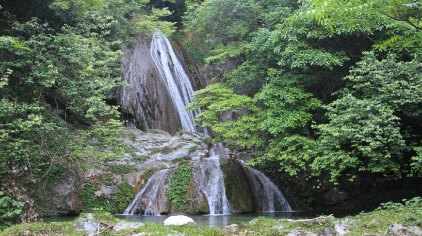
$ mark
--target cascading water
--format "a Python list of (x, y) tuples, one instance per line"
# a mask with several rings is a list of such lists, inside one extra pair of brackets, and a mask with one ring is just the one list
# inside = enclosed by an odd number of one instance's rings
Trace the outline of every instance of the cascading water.
[(169, 169), (165, 169), (155, 173), (155, 174), (151, 176), (143, 188), (138, 193), (133, 200), (124, 211), (124, 214), (128, 214), (131, 215), (135, 214), (154, 215), (160, 215), (161, 212), (165, 212), (169, 209), (165, 209), (168, 202), (168, 199), (166, 195), (166, 190), (169, 186), (170, 178), (169, 178), (173, 171)]
[(194, 180), (199, 187), (203, 192), (207, 199), (211, 215), (220, 214), (225, 214), (230, 213), (230, 207), (229, 202), (227, 198), (224, 183), (224, 177), (220, 167), (220, 158), (226, 157), (224, 146), (221, 144), (214, 144), (210, 152), (210, 158), (203, 158), (200, 160), (196, 161), (191, 164), (192, 168), (192, 175)]
[(247, 170), (248, 170), (251, 186), (256, 199), (259, 211), (265, 212), (284, 211), (288, 212), (293, 210), (280, 190), (265, 174), (255, 169), (248, 167)]
[[(179, 115), (183, 130), (192, 132), (196, 132), (197, 130), (194, 124), (194, 120), (196, 111), (187, 110), (186, 107), (190, 103), (194, 90), (189, 78), (180, 61), (177, 57), (168, 39), (164, 36), (156, 33), (153, 37), (150, 51), (151, 57), (159, 73), (161, 78), (165, 84), (172, 101)], [(220, 144), (215, 144), (210, 153), (210, 157), (193, 162), (192, 167), (193, 177), (202, 192), (206, 196), (211, 214), (225, 214), (230, 213), (230, 207), (225, 192), (224, 177), (220, 167), (219, 158), (226, 158), (224, 147)], [(159, 187), (153, 187), (154, 185), (161, 184), (169, 173), (169, 172), (160, 171), (153, 175), (147, 183), (136, 196), (134, 201), (130, 204), (124, 212), (124, 214), (134, 214), (140, 211), (149, 214), (159, 214), (157, 202), (157, 196)]]
[(197, 130), (194, 125), (195, 121), (194, 111), (188, 110), (186, 108), (189, 103), (191, 103), (191, 98), (194, 92), (193, 87), (186, 72), (185, 71), (181, 63), (177, 57), (168, 39), (164, 36), (160, 34), (154, 34), (151, 46), (151, 56), (160, 74), (161, 79), (163, 79), (171, 99), (175, 106), (180, 118), (183, 130), (194, 132)]
[[(184, 130), (193, 132), (198, 131), (194, 125), (195, 121), (195, 116), (194, 112), (186, 109), (187, 105), (191, 102), (191, 98), (194, 92), (191, 82), (181, 63), (177, 57), (168, 39), (161, 34), (154, 34), (151, 49), (151, 56), (160, 74), (166, 85), (167, 89), (178, 112)], [(197, 165), (193, 168), (194, 178), (199, 187), (207, 198), (210, 210), (210, 214), (223, 214), (231, 212), (225, 192), (224, 179), (223, 174), (220, 168), (219, 158), (224, 158), (225, 156), (217, 154), (218, 147), (221, 151), (221, 144), (212, 148), (210, 157), (196, 162)]]
[[(171, 101), (180, 121), (182, 129), (187, 131), (194, 132), (200, 131), (194, 124), (194, 118), (200, 111), (195, 111), (187, 110), (186, 107), (191, 102), (191, 98), (194, 92), (191, 82), (180, 61), (177, 57), (168, 39), (164, 36), (160, 34), (154, 34), (149, 52), (152, 61), (159, 76)], [(200, 158), (191, 162), (192, 177), (196, 185), (206, 198), (211, 215), (222, 214), (226, 214), (231, 212), (230, 205), (226, 193), (223, 173), (220, 167), (220, 160), (228, 157), (223, 144), (214, 144), (209, 153), (209, 158)], [(163, 212), (169, 212), (170, 209), (166, 209), (169, 203), (166, 193), (173, 170), (166, 169), (155, 173), (147, 182), (124, 212), (124, 214), (133, 214), (158, 215)], [(263, 173), (251, 168), (248, 168), (249, 177), (258, 207), (260, 211), (291, 211), (291, 208), (278, 188)], [(129, 84), (135, 84), (135, 90), (140, 90), (140, 94), (145, 94), (140, 98), (146, 98), (147, 90), (133, 81)], [(143, 71), (134, 73), (135, 67), (129, 67), (128, 71), (133, 74), (128, 74), (127, 78), (131, 79), (139, 77), (138, 73)], [(130, 64), (136, 65), (140, 68), (139, 62)], [(140, 113), (141, 118), (145, 113), (138, 112), (134, 114)], [(136, 54), (133, 58), (139, 60)], [(123, 102), (129, 103), (129, 101), (123, 99)], [(149, 128), (147, 123), (143, 126)], [(161, 88), (160, 92), (165, 93)], [(207, 130), (202, 131), (207, 134)]]

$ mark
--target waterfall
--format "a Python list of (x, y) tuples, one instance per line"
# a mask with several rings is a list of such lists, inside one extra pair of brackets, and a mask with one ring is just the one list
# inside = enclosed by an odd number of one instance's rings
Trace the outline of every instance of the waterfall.
[(229, 202), (227, 198), (225, 189), (223, 172), (221, 171), (220, 164), (220, 158), (225, 158), (226, 156), (223, 144), (214, 144), (210, 152), (210, 157), (199, 160), (192, 163), (192, 175), (194, 180), (206, 197), (207, 199), (210, 211), (210, 215), (221, 214), (225, 214), (230, 213), (230, 209)]
[[(191, 102), (191, 98), (194, 92), (193, 87), (186, 72), (183, 67), (181, 62), (177, 57), (168, 39), (164, 36), (160, 34), (155, 34), (152, 39), (151, 46), (149, 50), (150, 61), (154, 66), (154, 71), (158, 71), (159, 79), (165, 86), (159, 87), (168, 90), (158, 89), (161, 92), (167, 92), (169, 98), (179, 119), (183, 130), (194, 132), (198, 132), (203, 131), (199, 128), (195, 127), (194, 118), (200, 111), (195, 111), (187, 110), (186, 107)], [(224, 181), (224, 176), (220, 166), (220, 160), (228, 157), (225, 149), (223, 145), (218, 143), (213, 145), (209, 153), (209, 157), (191, 161), (192, 177), (198, 188), (203, 194), (206, 197), (211, 215), (222, 214), (226, 214), (231, 212), (230, 205), (226, 193)], [(170, 209), (165, 209), (169, 206), (169, 201), (166, 195), (166, 191), (170, 183), (171, 175), (173, 171), (166, 169), (155, 173), (147, 182), (124, 212), (124, 214), (138, 214), (155, 215), (165, 212), (169, 212)], [(261, 211), (291, 211), (291, 208), (280, 191), (263, 173), (248, 167), (251, 184), (257, 201)], [(142, 63), (138, 61), (129, 64), (134, 67), (129, 67), (127, 77), (134, 86), (135, 93), (131, 92), (139, 97), (143, 99), (147, 99), (148, 89), (136, 84), (134, 78), (139, 78), (142, 71), (136, 71), (137, 68), (142, 69), (141, 65)], [(137, 113), (142, 117), (152, 112), (145, 112), (142, 110)], [(123, 104), (129, 103), (128, 96), (123, 98)], [(146, 122), (143, 126), (147, 128), (157, 128), (155, 127), (149, 127)], [(140, 60), (136, 54), (133, 58), (135, 60)], [(123, 90), (123, 96), (127, 93)], [(206, 128), (203, 132), (207, 134)]]
[(149, 178), (147, 182), (142, 189), (138, 193), (133, 200), (124, 211), (124, 214), (129, 214), (131, 215), (140, 213), (146, 215), (160, 215), (161, 212), (166, 212), (166, 205), (168, 205), (168, 199), (166, 195), (166, 191), (169, 185), (171, 175), (173, 171), (168, 169), (165, 169), (157, 172)]
[[(185, 108), (190, 103), (194, 91), (191, 82), (180, 61), (177, 57), (168, 39), (161, 34), (154, 34), (151, 49), (151, 55), (156, 66), (163, 80), (180, 117), (181, 123), (184, 130), (193, 132), (198, 131), (194, 125), (195, 119), (194, 112)], [(210, 214), (222, 214), (229, 213), (230, 209), (225, 192), (224, 177), (220, 167), (219, 158), (225, 158), (227, 155), (222, 155), (221, 150), (225, 148), (220, 144), (214, 146), (210, 153), (210, 158), (205, 158), (197, 162), (195, 170), (194, 178), (201, 190), (207, 198), (210, 210)]]
[(191, 98), (194, 92), (193, 87), (186, 72), (185, 71), (180, 61), (177, 57), (168, 39), (164, 36), (160, 34), (154, 34), (151, 46), (151, 56), (160, 74), (161, 79), (163, 79), (171, 99), (175, 106), (180, 118), (183, 130), (194, 132), (196, 131), (194, 117), (194, 112), (185, 108), (191, 102)]
[(253, 193), (256, 200), (257, 206), (259, 210), (264, 212), (285, 211), (292, 211), (291, 207), (280, 190), (265, 174), (255, 169), (249, 167), (247, 168), (249, 175), (250, 181)]

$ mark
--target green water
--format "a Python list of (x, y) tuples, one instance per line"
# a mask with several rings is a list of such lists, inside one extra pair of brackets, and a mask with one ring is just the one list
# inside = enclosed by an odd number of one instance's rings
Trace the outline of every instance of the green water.
[[(262, 213), (240, 214), (236, 214), (214, 215), (189, 215), (198, 225), (223, 228), (228, 225), (233, 224), (243, 225), (249, 223), (253, 219), (260, 216), (277, 219), (287, 218), (290, 219), (301, 217), (301, 218), (306, 217), (301, 214), (297, 212), (273, 212), (269, 213)], [(142, 222), (163, 223), (165, 219), (170, 217), (165, 215), (163, 216), (154, 216), (132, 215), (117, 215), (118, 218), (126, 219), (126, 220), (134, 222)]]

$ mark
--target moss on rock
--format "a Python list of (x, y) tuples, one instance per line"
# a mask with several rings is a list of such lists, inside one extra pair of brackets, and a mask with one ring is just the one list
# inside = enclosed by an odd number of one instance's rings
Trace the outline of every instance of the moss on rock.
[(226, 191), (226, 195), (231, 204), (231, 207), (234, 213), (241, 213), (250, 212), (254, 211), (253, 205), (254, 207), (253, 196), (252, 192), (244, 167), (237, 161), (233, 160), (229, 160), (226, 162), (221, 164), (221, 168), (224, 175), (224, 179)]

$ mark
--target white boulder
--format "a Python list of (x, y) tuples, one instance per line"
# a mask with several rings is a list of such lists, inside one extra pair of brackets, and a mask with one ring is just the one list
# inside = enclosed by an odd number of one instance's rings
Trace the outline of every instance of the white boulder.
[(167, 218), (164, 222), (164, 226), (181, 226), (192, 225), (196, 225), (196, 223), (192, 218), (182, 215), (177, 215), (175, 216), (171, 216)]

